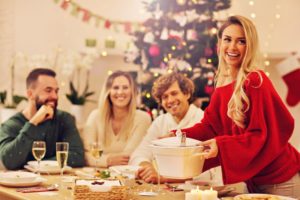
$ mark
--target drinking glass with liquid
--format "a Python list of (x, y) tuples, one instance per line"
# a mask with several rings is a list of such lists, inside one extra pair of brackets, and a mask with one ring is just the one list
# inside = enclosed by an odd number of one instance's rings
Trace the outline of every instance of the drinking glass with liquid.
[(96, 142), (94, 142), (90, 144), (90, 151), (91, 155), (95, 158), (96, 164), (95, 162), (96, 167), (95, 165), (95, 172), (98, 165), (98, 162), (103, 152), (103, 150), (100, 143)]
[(40, 174), (40, 161), (44, 158), (46, 151), (46, 143), (43, 141), (34, 141), (32, 147), (32, 153), (34, 157), (37, 161), (38, 163), (38, 167), (37, 172), (39, 176)]
[(57, 142), (56, 145), (56, 155), (57, 161), (61, 171), (60, 174), (62, 177), (64, 168), (67, 164), (68, 156), (69, 144), (68, 142)]

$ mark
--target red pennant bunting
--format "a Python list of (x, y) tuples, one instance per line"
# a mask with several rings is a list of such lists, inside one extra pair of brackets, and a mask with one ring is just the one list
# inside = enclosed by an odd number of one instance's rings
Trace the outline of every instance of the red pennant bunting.
[(106, 20), (104, 26), (107, 30), (108, 29), (111, 27), (111, 22), (108, 20)]
[(69, 5), (69, 1), (63, 1), (61, 5), (61, 8), (65, 10), (67, 9)]
[(83, 11), (83, 15), (82, 19), (84, 22), (88, 22), (90, 20), (91, 16), (90, 12), (89, 11), (85, 9), (81, 9), (82, 13)]

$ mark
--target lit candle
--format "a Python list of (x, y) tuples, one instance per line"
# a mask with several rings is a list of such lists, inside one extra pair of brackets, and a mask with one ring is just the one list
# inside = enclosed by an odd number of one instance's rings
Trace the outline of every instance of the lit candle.
[(217, 193), (218, 195), (217, 191), (216, 191), (211, 188), (209, 189), (211, 190), (204, 190), (202, 193), (202, 199), (205, 200), (216, 200), (218, 199), (217, 197)]
[(191, 192), (189, 192), (185, 193), (185, 200), (201, 200), (201, 196), (203, 191), (201, 189), (200, 191), (198, 185), (196, 189), (192, 189)]

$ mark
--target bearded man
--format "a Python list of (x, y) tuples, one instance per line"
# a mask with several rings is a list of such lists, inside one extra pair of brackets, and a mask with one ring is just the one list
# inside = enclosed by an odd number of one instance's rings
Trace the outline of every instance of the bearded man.
[(83, 145), (76, 127), (74, 117), (68, 113), (61, 110), (57, 109), (58, 95), (59, 90), (57, 80), (55, 79), (56, 73), (50, 69), (40, 68), (36, 68), (29, 73), (26, 80), (28, 103), (24, 110), (11, 117), (0, 126), (0, 168), (13, 170), (22, 168), (27, 162), (34, 159), (32, 152), (32, 145), (34, 141), (45, 141), (46, 145), (46, 154), (44, 159), (52, 160), (56, 160), (56, 142), (69, 142), (69, 151), (67, 165), (74, 167), (80, 167), (84, 165), (84, 154)]

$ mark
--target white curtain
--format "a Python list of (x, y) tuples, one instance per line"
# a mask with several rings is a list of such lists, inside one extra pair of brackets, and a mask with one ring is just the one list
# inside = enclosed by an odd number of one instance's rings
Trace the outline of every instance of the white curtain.
[(12, 62), (12, 58), (15, 51), (14, 36), (14, 21), (15, 17), (14, 8), (14, 4), (15, 0), (0, 0), (0, 78), (0, 91), (6, 90), (9, 91), (10, 89), (9, 90), (11, 83), (10, 75)]

